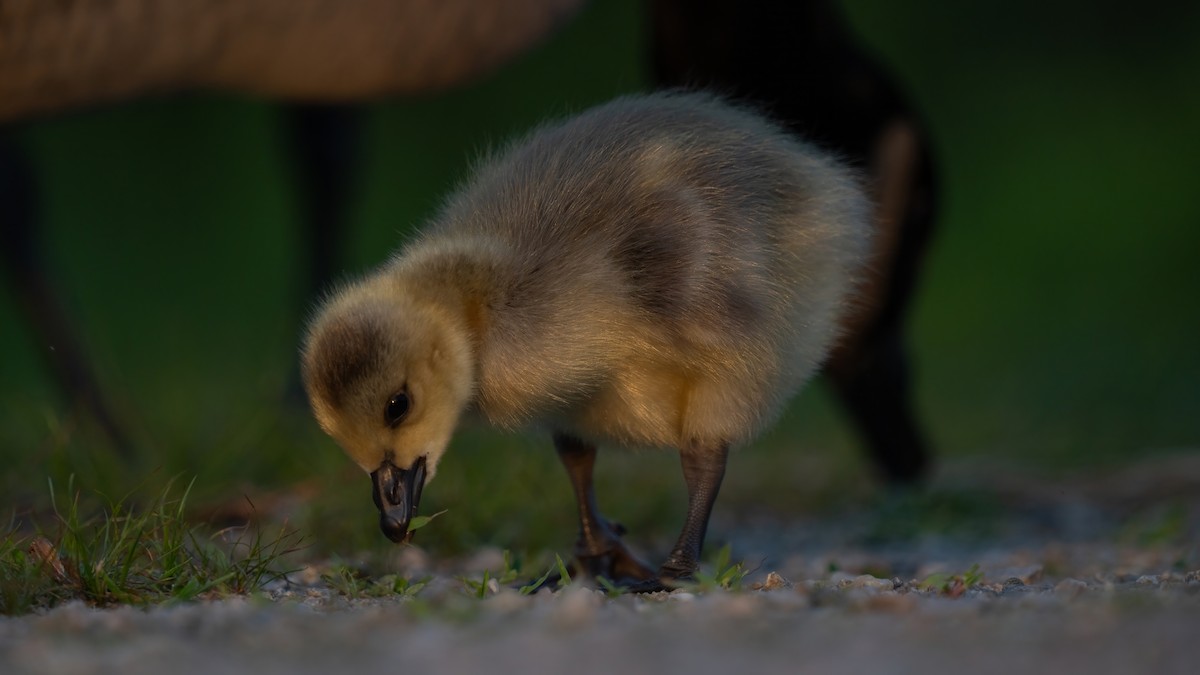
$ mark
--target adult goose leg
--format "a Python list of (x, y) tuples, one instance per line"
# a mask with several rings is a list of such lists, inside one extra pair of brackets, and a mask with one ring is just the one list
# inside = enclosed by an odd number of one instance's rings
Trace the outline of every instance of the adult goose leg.
[(607, 521), (599, 514), (593, 484), (593, 471), (596, 454), (596, 446), (571, 436), (556, 432), (554, 439), (556, 450), (570, 478), (576, 497), (579, 513), (580, 528), (575, 553), (577, 563), (582, 570), (593, 577), (602, 576), (619, 585), (631, 585), (656, 578), (654, 571), (642, 562), (625, 547), (620, 538), (624, 528)]
[(129, 467), (138, 459), (126, 428), (103, 393), (78, 335), (47, 271), (47, 262), (37, 237), (40, 218), (37, 207), (35, 177), (28, 159), (21, 150), (5, 136), (0, 135), (0, 263), (0, 274), (12, 289), (20, 311), (24, 314), (38, 344), (50, 346), (42, 352), (53, 377), (72, 407), (72, 415), (89, 415), (107, 437), (122, 461)]

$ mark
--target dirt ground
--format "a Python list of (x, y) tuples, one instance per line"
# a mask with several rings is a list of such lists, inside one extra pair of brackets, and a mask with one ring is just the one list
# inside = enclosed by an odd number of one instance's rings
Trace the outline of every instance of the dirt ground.
[(1200, 456), (1189, 453), (1080, 479), (1048, 481), (977, 466), (943, 470), (934, 489), (987, 497), (988, 509), (946, 519), (940, 510), (905, 503), (787, 523), (769, 516), (714, 524), (740, 558), (758, 565), (736, 592), (712, 590), (611, 598), (581, 584), (527, 596), (495, 585), (482, 601), (468, 595), (456, 575), (498, 567), (498, 551), (482, 550), (468, 560), (436, 564), (418, 553), (407, 558), (408, 571), (433, 573), (433, 581), (415, 598), (349, 599), (303, 573), (273, 589), (270, 596), (152, 608), (95, 609), (73, 604), (32, 616), (0, 619), (0, 671), (7, 673), (204, 673), (252, 670), (257, 673), (388, 672), (661, 673), (665, 672), (978, 673), (1045, 672), (1132, 673), (1196, 673), (1200, 657)]

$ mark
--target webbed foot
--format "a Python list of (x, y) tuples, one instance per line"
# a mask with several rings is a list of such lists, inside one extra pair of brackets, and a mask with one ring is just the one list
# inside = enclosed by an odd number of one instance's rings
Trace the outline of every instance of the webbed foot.
[(654, 579), (658, 576), (654, 570), (639, 559), (620, 539), (626, 529), (619, 524), (604, 522), (601, 532), (593, 532), (592, 538), (583, 538), (577, 543), (575, 552), (576, 566), (582, 573), (594, 578), (603, 577), (620, 587), (632, 582), (639, 582)]

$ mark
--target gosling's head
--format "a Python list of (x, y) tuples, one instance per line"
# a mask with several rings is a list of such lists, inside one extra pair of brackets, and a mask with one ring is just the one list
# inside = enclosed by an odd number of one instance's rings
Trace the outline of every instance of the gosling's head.
[(407, 541), (409, 520), (415, 514), (424, 482), (432, 478), (460, 417), (472, 396), (474, 376), (469, 342), (465, 332), (436, 307), (364, 284), (347, 289), (325, 304), (312, 323), (302, 351), (302, 372), (305, 388), (318, 423), (372, 479), (374, 500), (381, 513), (380, 528), (393, 542)]

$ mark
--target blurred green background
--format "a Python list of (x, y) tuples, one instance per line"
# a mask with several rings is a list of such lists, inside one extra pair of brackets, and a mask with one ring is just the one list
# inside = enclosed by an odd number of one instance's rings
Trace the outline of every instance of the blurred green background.
[[(929, 124), (942, 176), (940, 229), (923, 275), (912, 331), (920, 415), (941, 458), (986, 457), (1060, 472), (1127, 461), (1151, 454), (1200, 447), (1200, 4), (1130, 7), (1080, 2), (986, 2), (847, 0), (844, 7), (860, 37), (892, 68)], [(198, 94), (142, 101), (43, 120), (21, 127), (18, 137), (36, 161), (50, 263), (104, 385), (134, 428), (144, 451), (144, 464), (133, 472), (113, 461), (101, 434), (70, 420), (7, 290), (0, 292), (0, 489), (16, 506), (37, 503), (50, 476), (115, 498), (135, 486), (195, 474), (200, 501), (262, 495), (300, 482), (316, 488), (301, 512), (307, 526), (365, 546), (379, 544), (367, 483), (306, 415), (284, 403), (305, 308), (291, 169), (276, 105), (242, 98)], [(436, 97), (381, 102), (369, 106), (364, 173), (349, 220), (347, 276), (375, 266), (435, 207), (481, 149), (542, 121), (645, 86), (641, 8), (631, 0), (599, 0), (545, 45), (483, 82)], [(428, 532), (434, 547), (539, 540), (564, 546), (574, 535), (570, 495), (547, 439), (466, 429), (426, 495), (427, 510), (452, 509)], [(818, 381), (764, 441), (734, 457), (723, 499), (734, 509), (759, 494), (771, 507), (797, 508), (834, 493), (869, 489), (869, 472), (854, 437)], [(607, 453), (601, 458), (601, 502), (634, 527), (679, 514), (683, 505), (676, 460), (664, 453)], [(547, 523), (545, 535), (530, 535), (530, 522)]]

